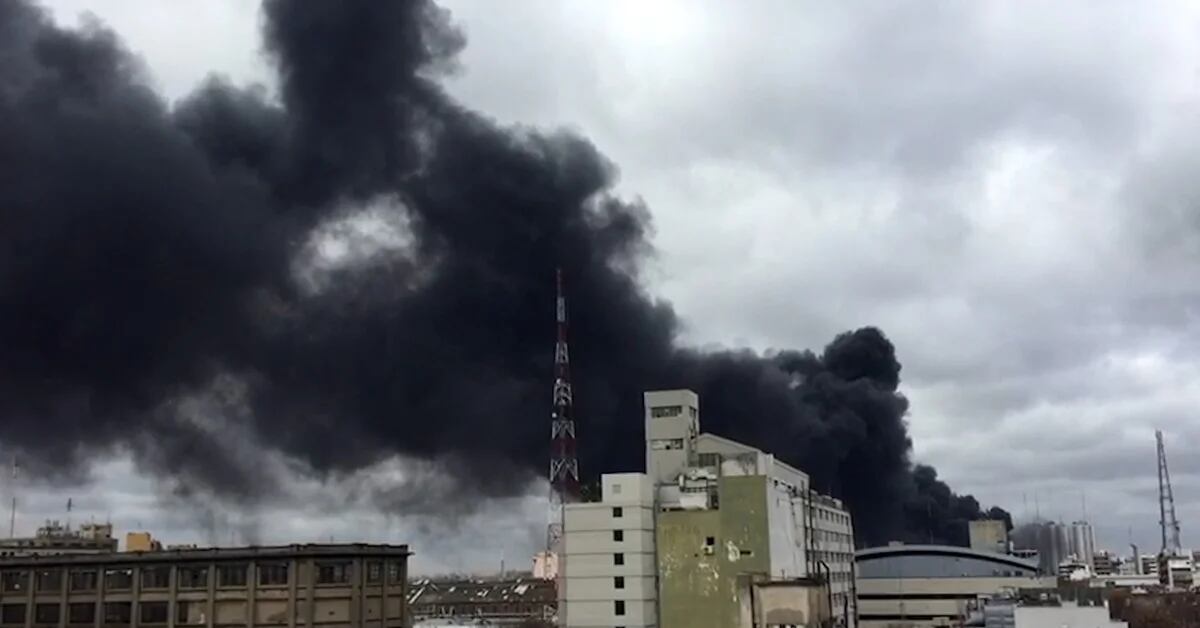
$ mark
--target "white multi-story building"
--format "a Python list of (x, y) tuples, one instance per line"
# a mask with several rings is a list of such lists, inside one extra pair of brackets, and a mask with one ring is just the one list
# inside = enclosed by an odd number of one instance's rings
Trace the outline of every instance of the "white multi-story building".
[(690, 390), (669, 390), (644, 393), (646, 473), (603, 474), (600, 502), (567, 505), (565, 512), (565, 574), (559, 624), (575, 628), (642, 628), (672, 621), (688, 625), (733, 628), (739, 607), (753, 604), (753, 586), (774, 583), (812, 583), (811, 578), (828, 578), (828, 605), (839, 626), (855, 626), (853, 525), (843, 503), (812, 490), (807, 474), (758, 449), (719, 436), (700, 433), (699, 398)]
[(657, 563), (655, 547), (655, 529), (654, 484), (646, 473), (603, 474), (600, 502), (567, 504), (564, 519), (565, 561), (570, 567), (564, 579), (564, 601), (560, 612), (559, 625), (575, 628), (644, 628), (657, 626)]

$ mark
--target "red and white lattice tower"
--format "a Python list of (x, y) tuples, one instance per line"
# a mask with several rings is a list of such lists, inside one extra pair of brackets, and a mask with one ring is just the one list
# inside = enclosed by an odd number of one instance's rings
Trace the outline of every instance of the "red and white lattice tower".
[(547, 533), (547, 552), (557, 559), (557, 572), (556, 579), (558, 594), (560, 623), (564, 614), (564, 582), (566, 567), (563, 537), (564, 529), (565, 505), (580, 500), (580, 481), (576, 442), (576, 429), (573, 413), (573, 393), (570, 379), (569, 354), (567, 336), (568, 323), (561, 268), (556, 272), (556, 316), (557, 338), (555, 353), (555, 377), (553, 389), (553, 407), (551, 415), (551, 454), (549, 470), (550, 493), (549, 506), (549, 523)]

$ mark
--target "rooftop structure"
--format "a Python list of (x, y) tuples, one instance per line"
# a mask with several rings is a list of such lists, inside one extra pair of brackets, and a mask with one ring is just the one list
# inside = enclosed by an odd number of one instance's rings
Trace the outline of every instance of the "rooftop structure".
[(33, 537), (0, 539), (0, 558), (57, 554), (83, 554), (108, 553), (117, 551), (118, 541), (112, 534), (112, 524), (85, 523), (76, 530), (56, 520), (49, 520), (39, 528)]
[(470, 622), (487, 622), (487, 626), (518, 625), (531, 619), (548, 619), (553, 617), (557, 600), (554, 581), (534, 578), (514, 578), (510, 579), (420, 579), (411, 583), (408, 600), (414, 620), (432, 625), (439, 621), (452, 625), (466, 625)]

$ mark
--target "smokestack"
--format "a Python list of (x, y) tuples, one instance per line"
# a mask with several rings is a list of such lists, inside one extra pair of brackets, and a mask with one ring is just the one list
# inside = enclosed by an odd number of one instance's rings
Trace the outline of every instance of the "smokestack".
[[(436, 466), (429, 482), (407, 482), (380, 507), (432, 513), (483, 497), (521, 493), (545, 471), (545, 379), (554, 367), (545, 336), (554, 289), (546, 279), (558, 264), (572, 281), (574, 384), (588, 393), (575, 402), (589, 429), (577, 455), (586, 473), (637, 467), (640, 456), (640, 394), (646, 389), (691, 387), (704, 399), (707, 429), (769, 450), (802, 468), (849, 503), (863, 544), (924, 535), (965, 544), (967, 522), (981, 513), (976, 500), (952, 493), (931, 467), (913, 467), (896, 351), (881, 330), (867, 327), (839, 335), (821, 351), (703, 351), (677, 344), (680, 327), (674, 308), (644, 290), (638, 272), (651, 247), (649, 209), (614, 194), (615, 168), (587, 139), (569, 133), (503, 127), (453, 101), (438, 83), (465, 42), (445, 11), (430, 2), (266, 0), (262, 5), (264, 47), (277, 73), (280, 99), (211, 78), (173, 107), (151, 90), (137, 60), (101, 25), (65, 30), (29, 1), (0, 2), (0, 301), (0, 435), (37, 474), (70, 474), (97, 452), (126, 448), (144, 470), (173, 483), (177, 496), (213, 495), (237, 508), (277, 495), (280, 469), (317, 475), (356, 471), (396, 455)], [(263, 449), (284, 458), (285, 464), (263, 466)]]

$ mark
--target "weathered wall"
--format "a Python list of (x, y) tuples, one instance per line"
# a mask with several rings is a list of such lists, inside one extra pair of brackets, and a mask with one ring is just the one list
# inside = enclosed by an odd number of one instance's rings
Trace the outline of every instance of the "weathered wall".
[(737, 578), (739, 574), (767, 574), (771, 572), (767, 509), (766, 478), (762, 476), (721, 477), (718, 484), (719, 506), (718, 510), (660, 512), (657, 534), (661, 588), (660, 603), (662, 626), (685, 626), (689, 628), (727, 628), (737, 625), (739, 604)]

